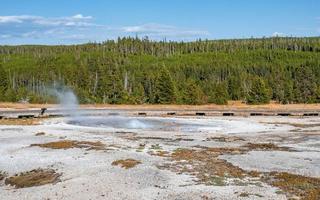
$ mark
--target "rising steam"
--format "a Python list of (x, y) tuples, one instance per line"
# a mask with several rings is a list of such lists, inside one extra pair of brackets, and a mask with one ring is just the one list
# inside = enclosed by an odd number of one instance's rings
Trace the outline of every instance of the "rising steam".
[(64, 113), (65, 114), (69, 115), (74, 116), (78, 115), (79, 102), (77, 97), (73, 91), (73, 90), (65, 86), (56, 86), (48, 88), (47, 89), (47, 93), (52, 96), (56, 97), (59, 104), (59, 109), (61, 109)]

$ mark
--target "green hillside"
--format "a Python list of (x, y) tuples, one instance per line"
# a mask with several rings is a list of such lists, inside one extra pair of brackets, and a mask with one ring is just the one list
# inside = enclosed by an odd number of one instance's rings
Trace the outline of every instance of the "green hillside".
[(308, 38), (290, 38), (276, 37), (274, 38), (203, 41), (187, 42), (151, 41), (146, 38), (142, 39), (134, 38), (120, 38), (116, 41), (66, 46), (0, 46), (0, 101), (7, 101), (16, 102), (22, 100), (26, 100), (33, 103), (54, 102), (55, 98), (49, 95), (46, 88), (66, 86), (73, 89), (78, 96), (81, 103), (96, 103), (137, 104), (147, 103), (158, 104), (201, 104), (210, 103), (225, 104), (227, 100), (242, 100), (251, 104), (262, 104), (274, 100), (283, 103), (313, 103), (320, 102), (320, 37)]

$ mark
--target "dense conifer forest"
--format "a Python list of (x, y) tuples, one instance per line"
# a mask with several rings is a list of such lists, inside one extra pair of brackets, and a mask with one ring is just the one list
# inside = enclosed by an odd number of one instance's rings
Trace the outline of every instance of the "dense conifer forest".
[(12, 102), (27, 101), (33, 103), (55, 103), (55, 98), (48, 93), (48, 88), (66, 86), (74, 90), (78, 96), (81, 103), (141, 104), (205, 104), (209, 103), (224, 104), (229, 100), (240, 100), (250, 104), (264, 104), (272, 100), (282, 103), (320, 103), (320, 37), (300, 38), (279, 37), (256, 39), (213, 40), (200, 40), (192, 42), (155, 41), (145, 38), (141, 39), (127, 37), (98, 43), (90, 43), (81, 45), (41, 46), (36, 45), (16, 46), (0, 46), (0, 101), (7, 101)]

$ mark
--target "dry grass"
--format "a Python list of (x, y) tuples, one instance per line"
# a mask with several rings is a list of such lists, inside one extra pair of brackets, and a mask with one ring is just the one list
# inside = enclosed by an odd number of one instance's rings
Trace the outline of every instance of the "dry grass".
[(113, 166), (117, 166), (119, 165), (123, 168), (127, 169), (132, 168), (139, 164), (141, 164), (141, 162), (137, 160), (133, 159), (126, 159), (124, 160), (117, 160), (113, 162), (112, 163)]
[(162, 157), (169, 157), (170, 153), (171, 152), (160, 150), (156, 150), (158, 151), (153, 152), (155, 151), (149, 151), (148, 153), (151, 155)]
[[(241, 180), (246, 177), (253, 180), (263, 182), (279, 188), (287, 194), (288, 198), (297, 197), (304, 200), (320, 200), (320, 179), (318, 178), (307, 177), (283, 172), (272, 172), (270, 173), (254, 171), (246, 171), (224, 160), (218, 158), (219, 155), (228, 154), (243, 154), (253, 149), (270, 150), (287, 150), (272, 144), (257, 144), (249, 143), (248, 145), (238, 148), (203, 148), (199, 150), (191, 149), (178, 149), (169, 155), (167, 156), (173, 161), (162, 166), (159, 168), (166, 168), (178, 173), (186, 173), (195, 176), (198, 182), (210, 185), (217, 185), (222, 186), (226, 184), (224, 179), (229, 178)], [(250, 185), (250, 181), (245, 183)], [(244, 193), (242, 197), (246, 196)], [(251, 184), (255, 184), (253, 181)]]
[[(208, 110), (215, 109), (219, 110), (242, 109), (247, 110), (251, 109), (259, 110), (263, 109), (268, 110), (308, 110), (313, 111), (319, 109), (320, 104), (289, 104), (283, 105), (278, 103), (272, 102), (270, 104), (260, 105), (247, 105), (239, 101), (229, 101), (227, 105), (217, 105), (213, 104), (203, 105), (152, 105), (148, 104), (140, 105), (122, 105), (100, 104), (91, 104), (81, 105), (82, 108), (106, 108), (112, 110), (112, 109), (139, 110), (179, 110), (183, 111), (194, 110)], [(14, 103), (2, 102), (0, 104), (0, 108), (11, 109), (19, 109), (39, 108), (47, 107), (45, 108), (57, 107), (53, 104), (28, 104)]]
[(232, 165), (224, 160), (218, 158), (219, 154), (220, 156), (224, 148), (219, 148), (215, 149), (211, 148), (199, 150), (185, 149), (178, 149), (170, 155), (171, 159), (176, 162), (166, 165), (159, 167), (161, 168), (168, 168), (178, 173), (187, 173), (195, 176), (198, 182), (203, 183), (210, 185), (224, 185), (223, 181), (224, 177), (229, 177), (240, 178), (244, 177), (244, 171), (238, 167)]
[(67, 140), (64, 140), (60, 141), (52, 142), (40, 144), (31, 144), (31, 146), (36, 146), (44, 148), (58, 149), (62, 149), (79, 148), (83, 148), (89, 150), (105, 150), (105, 145), (99, 141), (98, 142), (82, 141)]
[(248, 105), (239, 101), (229, 101), (227, 105), (217, 105), (213, 104), (201, 105), (152, 105), (148, 104), (140, 105), (120, 105), (100, 104), (82, 105), (82, 107), (87, 108), (103, 108), (114, 109), (137, 110), (164, 110), (162, 111), (171, 110), (178, 110), (182, 111), (195, 110), (210, 110), (214, 109), (219, 110), (228, 110), (233, 109), (238, 110), (236, 109), (253, 110), (251, 109), (260, 110), (262, 109), (267, 110), (308, 110), (313, 111), (319, 109), (320, 104), (287, 104), (285, 105), (273, 102), (269, 104), (261, 105)]
[(14, 175), (14, 176), (6, 178), (5, 180), (5, 184), (8, 185), (14, 186), (16, 188), (21, 188), (37, 186), (53, 183), (59, 182), (60, 181), (59, 176), (60, 178), (61, 174), (55, 172), (55, 170), (49, 169), (37, 169), (30, 171), (26, 172)]
[(16, 118), (12, 119), (0, 119), (0, 125), (28, 125), (26, 126), (35, 125), (39, 125), (40, 123), (43, 119), (41, 118), (35, 118), (21, 119)]
[(47, 108), (56, 107), (56, 105), (52, 104), (40, 104), (18, 103), (4, 102), (0, 102), (0, 108), (11, 109), (24, 109), (37, 108), (41, 109), (39, 108), (45, 108), (43, 107)]
[(267, 151), (265, 150), (271, 151), (269, 150), (278, 151), (290, 151), (290, 148), (288, 147), (280, 147), (272, 143), (249, 143), (245, 145), (242, 147), (248, 148), (250, 150), (262, 150)]
[(296, 196), (304, 200), (319, 200), (320, 198), (320, 179), (318, 178), (307, 177), (299, 175), (296, 175), (284, 172), (271, 172), (267, 178), (266, 177), (266, 182), (285, 191), (289, 197), (292, 196)]

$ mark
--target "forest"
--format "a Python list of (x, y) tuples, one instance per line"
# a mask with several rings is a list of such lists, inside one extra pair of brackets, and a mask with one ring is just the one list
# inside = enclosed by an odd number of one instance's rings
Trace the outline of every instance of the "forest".
[(147, 38), (125, 37), (98, 43), (93, 42), (79, 45), (58, 45), (54, 46), (36, 45), (0, 46), (0, 101), (7, 102), (56, 103), (55, 97), (48, 92), (48, 88), (72, 89), (79, 98), (80, 103), (141, 104), (226, 104), (228, 100), (239, 100), (249, 104), (264, 104), (274, 101), (285, 104), (294, 103), (320, 103), (320, 37), (299, 38), (293, 37), (281, 37), (222, 40), (199, 40), (191, 42), (164, 41), (154, 41)]

